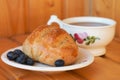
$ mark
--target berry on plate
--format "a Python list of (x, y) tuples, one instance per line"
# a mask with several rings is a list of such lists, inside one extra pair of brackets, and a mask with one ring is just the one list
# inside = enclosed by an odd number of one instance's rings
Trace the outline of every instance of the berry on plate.
[(57, 67), (64, 66), (64, 60), (60, 59), (59, 59), (55, 61), (55, 66)]
[(9, 51), (11, 52), (8, 52), (7, 56), (9, 60), (14, 60), (19, 56), (12, 51)]

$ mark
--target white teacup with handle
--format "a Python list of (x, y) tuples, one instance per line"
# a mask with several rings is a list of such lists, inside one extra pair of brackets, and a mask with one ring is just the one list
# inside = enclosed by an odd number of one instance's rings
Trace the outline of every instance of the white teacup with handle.
[[(100, 56), (105, 54), (106, 52), (106, 47), (112, 40), (114, 38), (115, 32), (116, 21), (115, 21), (111, 19), (99, 17), (89, 17), (91, 16), (83, 17), (75, 17), (64, 19), (62, 22), (61, 20), (56, 17), (58, 16), (52, 15), (48, 21), (47, 25), (48, 24), (49, 25), (53, 22), (55, 22), (59, 24), (61, 28), (62, 28), (68, 32), (68, 33), (72, 35), (72, 36), (75, 40), (79, 48), (81, 48), (85, 49), (89, 51), (95, 56)], [(84, 22), (91, 23), (89, 26), (89, 24), (87, 25), (73, 25), (73, 23), (86, 23)], [(93, 23), (98, 23), (105, 24), (107, 25), (90, 25)]]

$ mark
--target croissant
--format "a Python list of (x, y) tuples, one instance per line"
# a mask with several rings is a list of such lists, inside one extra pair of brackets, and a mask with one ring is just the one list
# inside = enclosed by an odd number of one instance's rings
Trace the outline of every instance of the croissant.
[(73, 64), (76, 60), (78, 55), (78, 49), (77, 45), (76, 45), (74, 40), (72, 38), (65, 30), (61, 29), (57, 23), (53, 23), (50, 25), (43, 25), (34, 30), (26, 39), (23, 44), (23, 52), (28, 56), (34, 60), (39, 62), (42, 63), (53, 66), (56, 66), (55, 63), (57, 60), (63, 60), (64, 62), (64, 66), (67, 65)]

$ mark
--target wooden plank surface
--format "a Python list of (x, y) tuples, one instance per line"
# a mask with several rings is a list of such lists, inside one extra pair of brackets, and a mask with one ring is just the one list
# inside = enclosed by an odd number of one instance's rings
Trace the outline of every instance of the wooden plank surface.
[(115, 20), (117, 21), (116, 34), (116, 35), (120, 42), (120, 0), (115, 0), (116, 4), (115, 5)]
[(14, 42), (10, 40), (7, 38), (4, 38), (0, 39), (0, 54), (6, 50), (12, 48), (16, 47), (17, 46), (18, 46), (17, 42)]
[(13, 35), (17, 35), (27, 33), (32, 31), (37, 27), (43, 24), (46, 24), (51, 15), (56, 15), (61, 19), (68, 17), (75, 16), (85, 15), (84, 14), (84, 1), (82, 0), (51, 0), (0, 0), (0, 37), (9, 37)]
[[(13, 48), (19, 45), (17, 43), (12, 41), (7, 38), (2, 38), (4, 39), (0, 39), (0, 57), (2, 53), (7, 50), (11, 48)], [(11, 75), (13, 74), (8, 71), (12, 70), (7, 67), (11, 67), (7, 65), (1, 61), (1, 58), (0, 60), (0, 74), (3, 74), (1, 76), (3, 75), (5, 76), (1, 77), (0, 78), (0, 80), (3, 80), (1, 79), (6, 78), (13, 80), (16, 79)]]
[(117, 21), (116, 32), (116, 37), (120, 39), (120, 25), (119, 27), (120, 23), (120, 21), (119, 17), (120, 19), (119, 13), (120, 15), (120, 7), (119, 9), (120, 5), (120, 0), (92, 0), (92, 15), (95, 16), (104, 17), (113, 19)]
[(104, 57), (108, 58), (118, 63), (120, 63), (120, 41), (114, 39), (106, 48), (107, 49), (106, 54)]
[(87, 7), (88, 3), (88, 0), (64, 0), (63, 6), (63, 10), (64, 14), (63, 13), (64, 18), (73, 17), (79, 16), (83, 16), (88, 14), (88, 10), (87, 12), (88, 6)]
[(49, 19), (50, 15), (54, 14), (58, 16), (61, 19), (69, 17), (78, 16), (82, 16), (90, 14), (91, 11), (93, 16), (97, 16), (111, 18), (116, 20), (117, 22), (116, 32), (116, 36), (119, 40), (120, 38), (120, 28), (119, 26), (120, 22), (119, 18), (120, 18), (119, 14), (120, 12), (119, 6), (120, 2), (119, 0), (0, 0), (0, 37), (6, 37), (19, 34), (24, 34), (24, 33), (33, 31), (33, 29), (34, 29), (40, 25), (45, 24), (46, 24), (47, 20)]
[(8, 8), (6, 2), (6, 0), (0, 0), (0, 37), (5, 37), (3, 36), (7, 37), (5, 36), (10, 36), (14, 33), (12, 33), (12, 29), (10, 25), (9, 17)]
[(13, 34), (24, 34), (25, 32), (25, 3), (24, 5), (25, 1), (24, 3), (25, 0), (6, 0), (6, 4), (3, 5), (6, 5), (8, 9), (6, 10), (8, 10), (9, 18), (10, 25), (9, 26), (11, 27)]
[(92, 0), (93, 4), (92, 2), (93, 6), (92, 4), (92, 15), (97, 16), (103, 17), (114, 18), (115, 17), (114, 13), (115, 15), (115, 0)]
[[(35, 79), (36, 80), (41, 80), (39, 79), (44, 80), (86, 80), (82, 78), (80, 77), (82, 76), (77, 76), (77, 77), (72, 74), (68, 73), (68, 72), (54, 73), (50, 73), (46, 72), (42, 73), (43, 72), (37, 72), (33, 71), (20, 78), (20, 80), (31, 80)], [(34, 73), (34, 77), (33, 75)], [(31, 75), (31, 73), (32, 73), (32, 74)], [(27, 77), (28, 76), (30, 77)]]
[(4, 75), (2, 74), (4, 70), (3, 71), (0, 67), (0, 79), (3, 80), (8, 80), (8, 78)]
[(61, 6), (62, 2), (61, 0), (56, 0), (58, 1), (54, 0), (30, 0), (28, 1), (29, 5), (27, 11), (28, 15), (29, 15), (27, 19), (27, 26), (28, 24), (27, 28), (27, 32), (31, 32), (32, 31), (37, 27), (41, 25), (46, 24), (48, 20), (50, 17), (50, 15), (54, 14), (58, 16), (60, 19), (62, 16), (62, 10), (61, 12), (62, 8), (62, 4)]
[(120, 64), (117, 64), (110, 60), (100, 57), (96, 57), (94, 63), (89, 66), (82, 69), (77, 70), (73, 71), (81, 75), (87, 79), (88, 80), (119, 80), (120, 78), (119, 73), (120, 75)]
[(21, 34), (25, 33), (25, 28), (24, 30), (25, 26), (25, 23), (24, 25), (25, 20), (24, 11), (24, 0), (0, 0), (0, 37), (4, 37), (11, 36), (14, 34)]
[(12, 40), (16, 42), (17, 42), (22, 45), (22, 44), (27, 37), (28, 35), (29, 37), (29, 34), (25, 34), (25, 35), (14, 36), (10, 38)]

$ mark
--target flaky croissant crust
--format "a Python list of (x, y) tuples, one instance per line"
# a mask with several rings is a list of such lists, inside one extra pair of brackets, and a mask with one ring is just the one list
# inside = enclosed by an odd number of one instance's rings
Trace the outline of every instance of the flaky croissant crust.
[(60, 59), (64, 60), (66, 66), (67, 65), (72, 64), (76, 61), (78, 54), (78, 48), (71, 36), (64, 30), (60, 28), (58, 24), (56, 23), (54, 23), (50, 25), (43, 25), (34, 30), (26, 39), (23, 44), (23, 49), (24, 53), (33, 59), (42, 63), (54, 66), (56, 65), (54, 64), (56, 60)]

